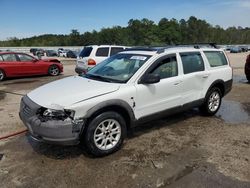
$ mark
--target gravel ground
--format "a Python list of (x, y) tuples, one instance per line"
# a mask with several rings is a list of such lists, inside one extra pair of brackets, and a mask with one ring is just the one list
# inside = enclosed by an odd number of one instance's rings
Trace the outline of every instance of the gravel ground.
[[(233, 187), (250, 187), (250, 87), (245, 78), (243, 68), (247, 53), (228, 54), (231, 63), (234, 68), (234, 82), (232, 91), (224, 98), (221, 108), (215, 117), (202, 117), (196, 108), (186, 112), (145, 124), (133, 130), (121, 150), (109, 156), (102, 158), (93, 158), (88, 156), (82, 146), (55, 146), (32, 141), (26, 134), (0, 141), (0, 187), (186, 187)], [(6, 80), (0, 84), (0, 137), (9, 133), (25, 129), (18, 116), (19, 104), (22, 95), (43, 84), (74, 74), (74, 61), (64, 61), (65, 73), (57, 77), (47, 77), (49, 76), (16, 79)]]

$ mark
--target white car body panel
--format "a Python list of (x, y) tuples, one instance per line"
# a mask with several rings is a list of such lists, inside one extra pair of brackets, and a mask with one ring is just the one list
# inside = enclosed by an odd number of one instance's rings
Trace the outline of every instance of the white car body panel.
[(135, 115), (137, 119), (148, 115), (153, 114), (159, 111), (163, 111), (180, 105), (181, 98), (180, 91), (181, 93), (181, 88), (179, 84), (179, 78), (173, 77), (169, 79), (164, 79), (159, 82), (160, 83), (146, 85), (142, 84), (136, 84), (137, 93), (136, 98), (136, 104)]
[(80, 101), (83, 101), (100, 95), (104, 95), (115, 91), (119, 89), (120, 85), (121, 84), (103, 82), (92, 80), (78, 76), (74, 76), (65, 78), (42, 86), (28, 93), (28, 97), (29, 97), (36, 103), (47, 108), (55, 109), (55, 107), (59, 106), (63, 107), (69, 106)]

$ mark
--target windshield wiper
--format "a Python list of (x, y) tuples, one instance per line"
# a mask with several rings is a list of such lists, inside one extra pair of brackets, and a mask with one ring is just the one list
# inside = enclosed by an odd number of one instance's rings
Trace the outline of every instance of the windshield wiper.
[(90, 78), (97, 80), (108, 82), (115, 82), (115, 80), (104, 77), (99, 75), (89, 74), (85, 74), (86, 79), (87, 78), (88, 78), (92, 79)]

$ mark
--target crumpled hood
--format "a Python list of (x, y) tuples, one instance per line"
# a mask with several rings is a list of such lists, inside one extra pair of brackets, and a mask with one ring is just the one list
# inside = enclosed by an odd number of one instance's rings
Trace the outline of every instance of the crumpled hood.
[(110, 93), (115, 91), (119, 89), (120, 85), (121, 84), (104, 82), (89, 79), (78, 76), (71, 76), (42, 86), (28, 93), (28, 97), (33, 101), (39, 105), (48, 108), (57, 109), (61, 109), (65, 107), (79, 102), (85, 100), (98, 96)]

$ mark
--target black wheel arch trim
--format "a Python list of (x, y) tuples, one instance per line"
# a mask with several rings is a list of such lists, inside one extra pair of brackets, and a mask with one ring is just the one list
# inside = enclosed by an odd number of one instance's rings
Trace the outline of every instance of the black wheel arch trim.
[[(102, 110), (103, 109), (108, 108), (114, 106), (121, 108), (126, 111), (130, 119), (129, 120), (131, 128), (135, 124), (136, 120), (132, 107), (127, 103), (127, 102), (120, 99), (111, 99), (113, 100), (108, 100), (100, 103), (96, 105), (87, 111), (87, 113), (85, 117), (83, 118), (89, 118), (97, 112)], [(121, 114), (122, 116), (124, 115), (122, 114)]]
[(207, 92), (213, 88), (214, 86), (219, 84), (223, 86), (223, 91), (220, 92), (222, 92), (222, 96), (225, 96), (232, 88), (232, 84), (233, 80), (231, 79), (227, 81), (224, 81), (220, 79), (215, 81), (210, 85), (210, 86), (207, 91)]

